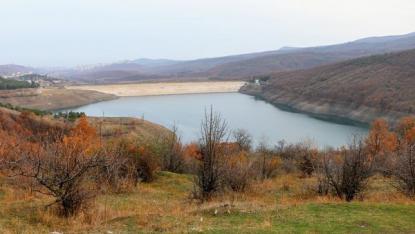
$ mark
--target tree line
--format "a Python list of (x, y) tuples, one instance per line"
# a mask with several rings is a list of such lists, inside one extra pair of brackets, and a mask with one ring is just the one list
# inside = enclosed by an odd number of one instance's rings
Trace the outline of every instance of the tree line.
[(10, 90), (24, 88), (34, 88), (39, 87), (39, 84), (33, 82), (23, 81), (12, 79), (8, 79), (1, 77), (0, 78), (0, 90)]

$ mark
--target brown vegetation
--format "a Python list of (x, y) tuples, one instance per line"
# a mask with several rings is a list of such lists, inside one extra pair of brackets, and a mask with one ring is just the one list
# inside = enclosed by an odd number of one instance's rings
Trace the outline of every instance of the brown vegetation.
[(12, 105), (31, 109), (46, 110), (53, 110), (62, 109), (80, 106), (96, 102), (114, 99), (116, 98), (114, 95), (102, 93), (94, 91), (76, 90), (72, 90), (61, 88), (40, 88), (36, 89), (22, 89), (10, 91), (8, 90), (4, 90), (0, 91), (0, 103), (6, 104), (7, 103)]
[(312, 113), (338, 116), (370, 123), (376, 117), (383, 116), (389, 121), (395, 121), (401, 117), (415, 114), (415, 95), (412, 90), (415, 85), (415, 50), (361, 58), (335, 64), (304, 70), (275, 74), (260, 86), (252, 85), (243, 88), (243, 92), (257, 95), (277, 105), (287, 105), (295, 109)]
[[(223, 199), (231, 201), (211, 212), (215, 215), (230, 214), (236, 209), (263, 212), (271, 203), (274, 208), (282, 204), (294, 204), (332, 202), (338, 204), (342, 201), (363, 200), (411, 203), (415, 192), (415, 181), (414, 172), (415, 118), (404, 118), (396, 128), (390, 128), (384, 120), (375, 120), (369, 135), (364, 139), (358, 139), (347, 146), (337, 149), (320, 150), (306, 143), (292, 145), (280, 142), (274, 147), (263, 144), (256, 148), (252, 147), (249, 134), (242, 130), (237, 131), (233, 138), (229, 138), (225, 120), (212, 111), (207, 113), (201, 128), (201, 140), (197, 143), (183, 145), (175, 130), (159, 135), (141, 137), (125, 133), (125, 129), (111, 131), (112, 135), (102, 136), (103, 123), (98, 119), (92, 119), (91, 123), (84, 115), (74, 122), (65, 122), (45, 116), (41, 117), (26, 113), (18, 113), (14, 111), (0, 111), (0, 142), (1, 188), (22, 195), (29, 191), (43, 201), (37, 205), (40, 209), (34, 212), (43, 219), (56, 220), (54, 216), (72, 220), (82, 216), (87, 225), (98, 225), (98, 220), (136, 215), (142, 226), (148, 228), (148, 222), (155, 226), (155, 221), (147, 217), (158, 219), (161, 214), (186, 216), (198, 215), (192, 202), (186, 202), (190, 195), (202, 202), (197, 205), (210, 212), (209, 208)], [(143, 199), (138, 209), (125, 205), (115, 213), (108, 213), (107, 203), (103, 198), (128, 197), (132, 194)], [(160, 185), (160, 175), (166, 179), (174, 174), (161, 170), (184, 173), (182, 181), (186, 186), (172, 182)], [(168, 190), (170, 185), (176, 188), (181, 192), (164, 192), (159, 196), (151, 191)], [(176, 230), (171, 224), (159, 230)], [(175, 200), (173, 205), (171, 199), (177, 199), (179, 193), (182, 200)]]

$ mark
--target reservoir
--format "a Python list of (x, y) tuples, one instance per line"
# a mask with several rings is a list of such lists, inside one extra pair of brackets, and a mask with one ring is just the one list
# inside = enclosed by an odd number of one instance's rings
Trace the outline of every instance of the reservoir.
[(183, 141), (187, 143), (198, 139), (200, 135), (200, 125), (206, 111), (212, 106), (213, 110), (221, 114), (222, 118), (226, 120), (229, 130), (244, 129), (252, 135), (256, 144), (261, 141), (273, 145), (282, 140), (291, 143), (296, 143), (304, 141), (311, 141), (322, 148), (328, 146), (336, 147), (349, 143), (354, 135), (363, 136), (367, 134), (367, 128), (356, 126), (335, 123), (317, 119), (304, 114), (284, 111), (266, 102), (247, 95), (236, 93), (211, 93), (209, 94), (192, 94), (134, 97), (121, 97), (115, 100), (101, 102), (71, 109), (73, 111), (85, 112), (88, 116), (123, 117), (133, 117), (142, 118), (169, 128), (176, 124)]

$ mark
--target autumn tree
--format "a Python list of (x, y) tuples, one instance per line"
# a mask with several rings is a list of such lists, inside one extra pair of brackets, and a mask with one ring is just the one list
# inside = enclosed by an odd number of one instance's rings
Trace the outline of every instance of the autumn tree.
[(35, 185), (34, 190), (40, 193), (52, 196), (56, 198), (53, 204), (58, 204), (59, 212), (62, 216), (68, 217), (74, 215), (78, 212), (86, 205), (88, 200), (94, 196), (95, 187), (90, 178), (94, 176), (93, 171), (104, 163), (104, 159), (100, 153), (98, 142), (94, 128), (90, 127), (86, 118), (83, 116), (69, 134), (63, 137), (57, 136), (54, 141), (37, 144), (30, 144), (25, 147), (19, 147), (18, 156), (8, 160), (8, 168), (13, 176), (19, 176), (32, 179)]
[(405, 117), (400, 120), (396, 129), (396, 130), (398, 137), (399, 143), (413, 145), (411, 144), (415, 144), (415, 117)]
[(393, 132), (389, 131), (389, 127), (387, 122), (382, 119), (377, 119), (372, 123), (371, 128), (369, 134), (366, 139), (366, 143), (368, 150), (368, 152), (372, 158), (378, 155), (383, 155), (396, 149), (397, 144), (397, 140), (396, 136)]
[(396, 134), (390, 131), (388, 124), (384, 119), (378, 119), (373, 122), (369, 133), (367, 137), (365, 142), (368, 156), (374, 160), (377, 170), (384, 173), (388, 173), (389, 170), (387, 164), (388, 157), (392, 152), (396, 150), (398, 144), (398, 140)]

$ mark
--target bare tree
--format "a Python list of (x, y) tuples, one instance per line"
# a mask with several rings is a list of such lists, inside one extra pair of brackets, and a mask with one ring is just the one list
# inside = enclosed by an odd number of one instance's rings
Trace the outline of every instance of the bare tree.
[(205, 112), (205, 116), (201, 126), (201, 138), (199, 143), (201, 152), (201, 161), (197, 171), (197, 177), (195, 181), (196, 188), (195, 195), (202, 200), (208, 200), (214, 193), (218, 191), (221, 185), (220, 181), (221, 179), (221, 169), (223, 161), (222, 143), (226, 140), (227, 132), (227, 124), (218, 113), (214, 113), (211, 107), (210, 112)]
[(252, 137), (246, 130), (242, 129), (238, 129), (233, 132), (233, 137), (235, 141), (238, 145), (240, 149), (246, 151), (250, 151), (252, 148)]

